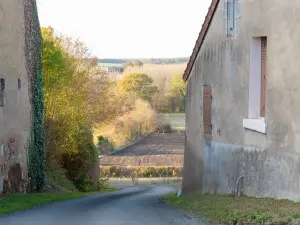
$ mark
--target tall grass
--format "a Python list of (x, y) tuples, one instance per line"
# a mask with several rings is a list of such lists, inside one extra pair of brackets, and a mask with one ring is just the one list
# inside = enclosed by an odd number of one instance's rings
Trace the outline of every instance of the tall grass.
[(140, 137), (145, 134), (154, 131), (157, 125), (157, 116), (154, 110), (152, 109), (150, 104), (146, 101), (139, 99), (134, 102), (133, 109), (128, 112), (126, 112), (115, 120), (109, 123), (105, 124), (101, 124), (95, 127), (94, 132), (94, 141), (97, 145), (97, 136), (103, 136), (112, 140), (113, 140), (115, 147), (118, 148), (132, 142)]

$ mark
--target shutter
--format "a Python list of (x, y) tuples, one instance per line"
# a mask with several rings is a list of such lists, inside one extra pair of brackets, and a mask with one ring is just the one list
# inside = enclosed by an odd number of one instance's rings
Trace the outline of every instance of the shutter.
[(241, 0), (234, 0), (235, 10), (234, 15), (235, 13), (235, 20), (239, 20), (241, 17)]
[(5, 79), (1, 78), (0, 81), (0, 106), (4, 106), (4, 97), (5, 83)]
[(224, 19), (227, 19), (227, 0), (223, 0), (223, 9), (222, 10)]
[(232, 36), (234, 32), (234, 23), (235, 19), (234, 12), (234, 0), (227, 0), (227, 34), (228, 36)]
[(5, 88), (5, 79), (1, 78), (0, 81), (0, 89), (2, 92)]
[(0, 106), (4, 106), (4, 91), (0, 90)]
[(2, 78), (0, 80), (0, 106), (4, 106), (4, 96), (5, 84), (5, 80), (6, 79)]
[(210, 86), (203, 86), (203, 116), (204, 132), (205, 134), (212, 135), (212, 124), (211, 120), (212, 106), (212, 91)]
[(262, 37), (261, 40), (261, 117), (265, 117), (265, 111), (266, 93), (266, 74), (267, 54), (267, 37)]

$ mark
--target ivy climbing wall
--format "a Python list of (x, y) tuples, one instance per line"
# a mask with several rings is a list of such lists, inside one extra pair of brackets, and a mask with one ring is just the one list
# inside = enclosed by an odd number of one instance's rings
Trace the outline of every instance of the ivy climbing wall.
[(25, 51), (26, 61), (26, 65), (31, 86), (29, 92), (31, 96), (32, 113), (31, 114), (31, 131), (29, 139), (28, 158), (29, 177), (31, 178), (31, 188), (35, 191), (41, 191), (44, 185), (45, 173), (45, 146), (44, 123), (44, 105), (43, 86), (42, 65), (41, 58), (42, 40), (36, 4), (35, 0), (25, 0), (25, 40), (26, 46)]

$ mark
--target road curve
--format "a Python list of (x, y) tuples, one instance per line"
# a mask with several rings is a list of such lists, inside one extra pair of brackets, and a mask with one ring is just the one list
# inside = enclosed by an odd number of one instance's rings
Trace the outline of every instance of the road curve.
[(170, 207), (163, 203), (160, 199), (160, 197), (175, 190), (171, 187), (159, 186), (143, 187), (130, 187), (122, 188), (115, 192), (88, 196), (77, 199), (49, 204), (29, 210), (15, 213), (0, 217), (0, 224), (11, 225), (97, 225), (164, 225), (168, 224), (179, 225), (195, 225), (200, 224), (177, 210)]

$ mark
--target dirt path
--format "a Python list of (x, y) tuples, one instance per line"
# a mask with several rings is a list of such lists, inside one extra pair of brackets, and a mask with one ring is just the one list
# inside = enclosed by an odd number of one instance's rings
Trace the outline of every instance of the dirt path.
[(135, 167), (140, 166), (144, 167), (153, 166), (166, 166), (183, 167), (184, 137), (184, 133), (173, 133), (171, 134), (152, 134), (136, 144), (125, 149), (112, 155), (104, 157), (100, 159), (100, 166), (130, 166)]

